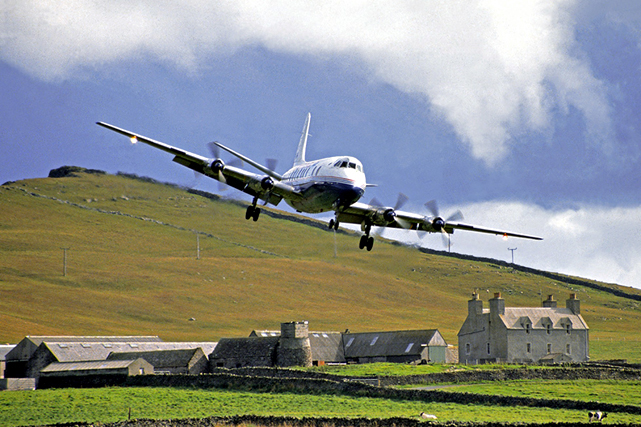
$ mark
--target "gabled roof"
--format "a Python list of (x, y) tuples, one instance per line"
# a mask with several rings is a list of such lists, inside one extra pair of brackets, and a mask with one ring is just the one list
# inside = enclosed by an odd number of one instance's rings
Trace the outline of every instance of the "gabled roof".
[(113, 352), (125, 352), (144, 351), (167, 350), (189, 349), (206, 347), (208, 352), (217, 343), (179, 342), (170, 343), (162, 342), (49, 342), (45, 341), (40, 345), (39, 349), (44, 347), (55, 357), (58, 362), (87, 361), (96, 360), (106, 360), (109, 354)]
[(567, 308), (553, 307), (513, 308), (505, 307), (505, 314), (500, 316), (507, 329), (524, 329), (521, 320), (525, 317), (530, 318), (532, 329), (545, 329), (547, 323), (551, 323), (552, 329), (565, 329), (568, 321), (573, 329), (589, 329), (581, 315), (577, 315), (571, 310)]
[(447, 344), (441, 335), (437, 330), (412, 330), (410, 331), (396, 331), (364, 333), (352, 333), (343, 335), (343, 341), (346, 358), (397, 356), (420, 355), (426, 346), (447, 346)]
[(20, 360), (27, 361), (40, 345), (44, 342), (83, 342), (87, 343), (96, 342), (163, 342), (158, 336), (26, 336), (16, 347), (7, 354), (7, 360)]
[(41, 370), (41, 373), (66, 372), (92, 370), (108, 370), (128, 368), (135, 360), (100, 361), (80, 362), (55, 362), (50, 364)]
[(342, 340), (342, 334), (339, 332), (310, 332), (309, 337), (313, 361), (338, 362), (344, 362), (345, 358)]
[(142, 358), (151, 364), (157, 370), (163, 368), (177, 368), (188, 367), (193, 358), (197, 356), (206, 357), (201, 348), (196, 348), (192, 349), (178, 349), (162, 350), (135, 352), (111, 352), (107, 358), (108, 361), (119, 361), (134, 360), (138, 358)]

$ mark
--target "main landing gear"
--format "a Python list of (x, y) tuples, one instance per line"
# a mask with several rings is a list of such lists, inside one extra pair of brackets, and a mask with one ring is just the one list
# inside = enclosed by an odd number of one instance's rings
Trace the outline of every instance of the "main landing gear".
[(374, 238), (369, 235), (371, 230), (371, 225), (368, 224), (365, 228), (365, 233), (360, 239), (359, 245), (359, 249), (364, 249), (366, 247), (367, 251), (371, 251), (373, 247), (374, 242)]
[(245, 216), (246, 220), (249, 220), (251, 217), (255, 223), (258, 220), (261, 210), (257, 205), (257, 198), (254, 198), (252, 205), (248, 206)]

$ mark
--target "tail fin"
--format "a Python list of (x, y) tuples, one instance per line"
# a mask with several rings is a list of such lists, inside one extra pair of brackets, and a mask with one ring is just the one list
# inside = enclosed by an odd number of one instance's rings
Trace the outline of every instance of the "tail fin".
[(294, 162), (294, 166), (297, 166), (306, 163), (305, 157), (308, 134), (311, 117), (311, 113), (308, 113), (302, 132), (300, 140), (298, 146)]

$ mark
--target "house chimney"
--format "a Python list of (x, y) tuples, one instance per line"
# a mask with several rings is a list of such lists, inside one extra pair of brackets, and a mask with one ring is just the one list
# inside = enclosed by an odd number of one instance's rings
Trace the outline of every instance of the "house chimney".
[(543, 302), (542, 306), (548, 308), (556, 308), (557, 306), (557, 301), (555, 300), (553, 295), (548, 295), (548, 296), (547, 300), (543, 301)]
[(491, 316), (496, 315), (505, 315), (505, 301), (501, 297), (501, 293), (497, 292), (498, 293), (494, 293), (494, 298), (489, 300), (490, 312)]
[(573, 313), (577, 315), (580, 314), (580, 301), (577, 297), (576, 293), (571, 293), (569, 297), (570, 298), (566, 300), (566, 308), (570, 309)]
[(479, 295), (476, 291), (472, 295), (472, 299), (468, 301), (468, 316), (471, 316), (482, 315), (483, 309), (483, 302), (479, 299)]

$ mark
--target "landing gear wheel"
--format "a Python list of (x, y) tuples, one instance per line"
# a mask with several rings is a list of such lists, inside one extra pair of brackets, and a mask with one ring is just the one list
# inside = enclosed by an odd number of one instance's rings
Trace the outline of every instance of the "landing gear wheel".
[(366, 245), (367, 251), (371, 251), (373, 247), (374, 242), (374, 238), (372, 237), (368, 237), (367, 240)]
[(251, 218), (255, 215), (255, 207), (251, 205), (247, 208), (245, 216), (246, 220), (248, 220)]
[(255, 223), (258, 219), (261, 211), (261, 209), (256, 207), (255, 209), (254, 207), (252, 218)]
[(366, 235), (362, 235), (359, 242), (359, 249), (363, 249), (367, 246), (368, 240), (368, 236)]

